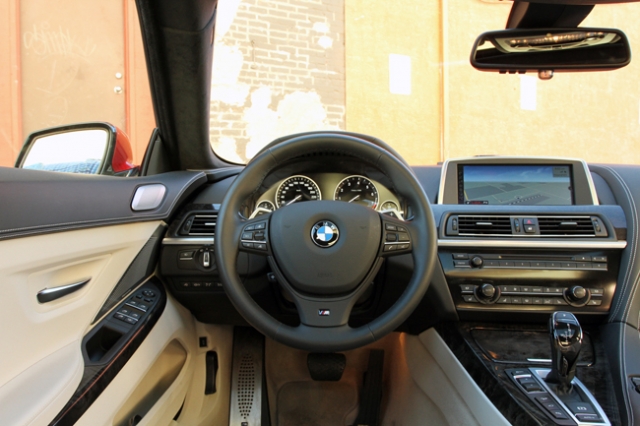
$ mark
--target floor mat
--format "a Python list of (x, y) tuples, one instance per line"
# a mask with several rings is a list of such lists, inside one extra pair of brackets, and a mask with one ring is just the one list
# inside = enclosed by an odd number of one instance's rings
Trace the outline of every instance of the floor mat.
[(347, 417), (357, 408), (358, 400), (357, 390), (355, 386), (342, 382), (317, 382), (301, 381), (287, 383), (279, 391), (277, 401), (277, 426), (339, 426), (347, 424)]

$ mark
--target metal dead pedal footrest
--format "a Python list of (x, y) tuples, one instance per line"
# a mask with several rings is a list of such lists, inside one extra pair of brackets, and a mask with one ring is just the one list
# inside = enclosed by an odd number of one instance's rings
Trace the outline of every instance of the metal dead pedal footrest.
[(264, 381), (264, 337), (252, 328), (236, 327), (234, 333), (230, 405), (229, 426), (269, 426), (269, 415), (266, 394), (266, 385)]

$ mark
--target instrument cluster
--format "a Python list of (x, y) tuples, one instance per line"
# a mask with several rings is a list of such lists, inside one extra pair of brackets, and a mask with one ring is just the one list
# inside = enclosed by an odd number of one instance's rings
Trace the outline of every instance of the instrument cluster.
[(321, 200), (333, 200), (360, 204), (365, 206), (401, 219), (403, 215), (401, 204), (396, 195), (387, 188), (374, 180), (362, 175), (347, 175), (336, 173), (324, 173), (315, 175), (295, 175), (279, 181), (260, 196), (256, 202), (251, 218), (274, 211), (278, 209), (294, 203)]

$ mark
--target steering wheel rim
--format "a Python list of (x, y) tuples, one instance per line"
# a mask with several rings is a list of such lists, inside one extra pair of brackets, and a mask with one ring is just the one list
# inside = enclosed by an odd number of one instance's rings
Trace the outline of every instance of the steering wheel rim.
[[(353, 136), (333, 133), (314, 133), (291, 138), (270, 147), (252, 160), (238, 176), (229, 189), (221, 205), (216, 225), (215, 254), (221, 280), (228, 296), (235, 307), (248, 322), (263, 334), (289, 346), (312, 351), (339, 351), (363, 346), (381, 338), (395, 329), (411, 314), (427, 291), (437, 252), (437, 239), (435, 222), (427, 196), (413, 173), (405, 164), (382, 147)], [(240, 249), (241, 236), (248, 222), (238, 214), (243, 202), (259, 188), (262, 182), (269, 173), (285, 163), (298, 157), (319, 153), (328, 153), (355, 157), (375, 167), (386, 175), (394, 185), (394, 190), (408, 201), (412, 212), (411, 220), (404, 223), (411, 240), (411, 252), (414, 263), (414, 272), (405, 290), (395, 303), (383, 314), (368, 324), (355, 328), (342, 323), (338, 326), (312, 326), (302, 323), (297, 328), (283, 324), (264, 311), (252, 298), (244, 287), (236, 269), (236, 262)], [(276, 254), (269, 251), (270, 265), (277, 267), (272, 261)], [(260, 220), (269, 225), (270, 218)], [(367, 284), (360, 283), (357, 290)], [(281, 231), (269, 229), (271, 233)], [(285, 279), (280, 273), (279, 279)]]

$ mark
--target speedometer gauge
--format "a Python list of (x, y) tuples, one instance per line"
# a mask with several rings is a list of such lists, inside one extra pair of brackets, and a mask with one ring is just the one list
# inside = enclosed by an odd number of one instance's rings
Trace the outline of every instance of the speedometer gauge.
[(371, 180), (365, 177), (354, 175), (344, 179), (337, 185), (334, 197), (334, 200), (360, 204), (375, 209), (378, 204), (378, 192), (376, 187)]
[(276, 192), (275, 201), (278, 208), (295, 202), (319, 200), (321, 199), (321, 193), (317, 184), (311, 179), (305, 176), (298, 175), (296, 176), (292, 176), (281, 183)]

